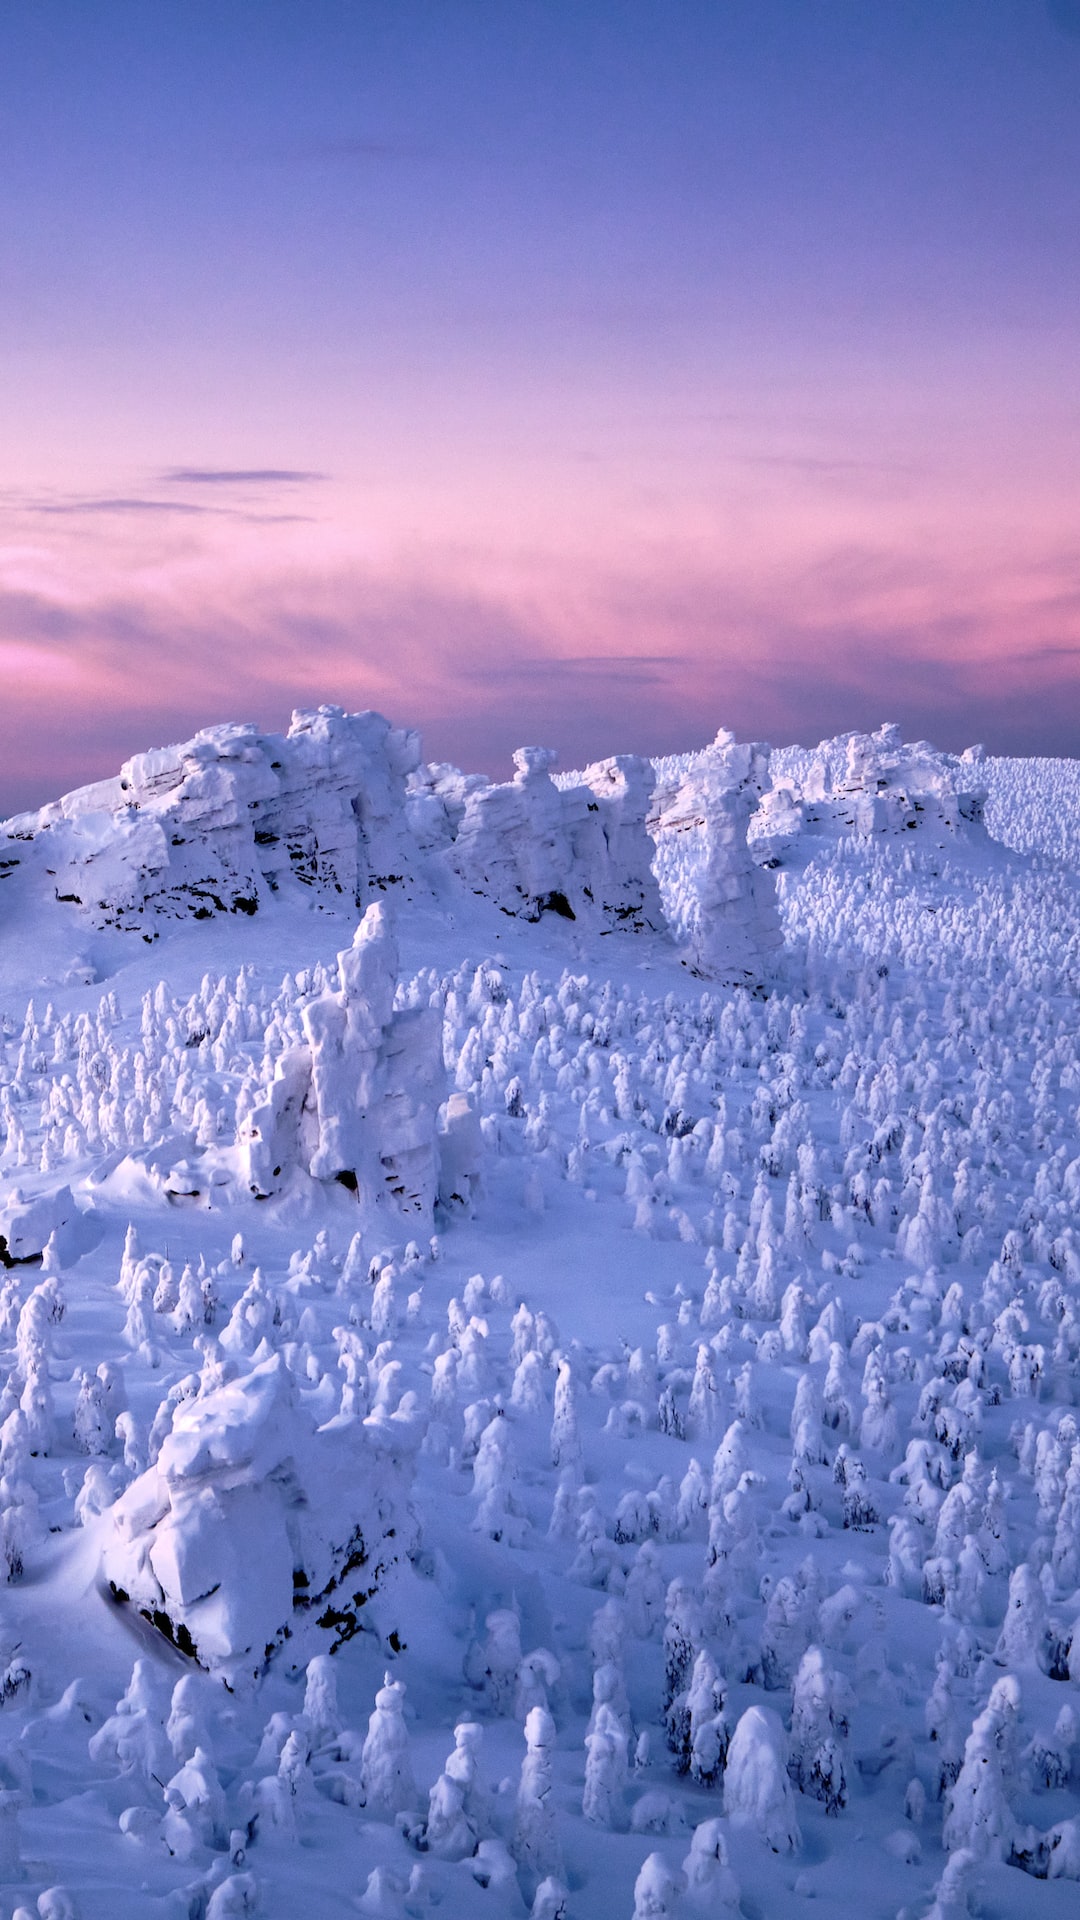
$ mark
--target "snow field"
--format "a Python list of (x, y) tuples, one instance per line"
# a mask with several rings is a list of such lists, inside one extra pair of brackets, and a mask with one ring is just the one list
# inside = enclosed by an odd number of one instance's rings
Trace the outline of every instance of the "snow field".
[[(979, 833), (799, 832), (775, 873), (780, 949), (768, 993), (734, 991), (688, 972), (660, 933), (617, 939), (557, 915), (513, 924), (488, 897), (398, 912), (400, 951), (349, 999), (350, 909), (311, 915), (272, 901), (238, 934), (217, 919), (146, 945), (109, 929), (89, 985), (62, 981), (86, 934), (73, 909), (52, 909), (47, 992), (5, 989), (0, 1230), (38, 1238), (41, 1263), (10, 1266), (0, 1293), (0, 1543), (9, 1580), (0, 1598), (0, 1912), (59, 1916), (366, 1914), (634, 1916), (842, 1914), (1071, 1914), (1080, 1870), (1080, 1595), (1078, 923), (1067, 766), (983, 761), (990, 826), (1007, 816), (1013, 852)], [(292, 1071), (300, 1089), (280, 1175), (255, 1197), (247, 1129)], [(431, 1179), (403, 1193), (375, 1172), (400, 1147), (401, 1094), (429, 1124)], [(398, 1073), (391, 1022), (417, 1012), (435, 1033)], [(691, 895), (695, 860), (663, 861), (660, 894)]]

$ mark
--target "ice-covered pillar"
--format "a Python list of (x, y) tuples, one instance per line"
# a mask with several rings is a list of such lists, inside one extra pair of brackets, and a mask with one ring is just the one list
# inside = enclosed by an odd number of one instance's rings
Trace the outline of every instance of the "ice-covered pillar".
[(431, 1214), (437, 1187), (436, 1127), (438, 1106), (444, 1095), (440, 1012), (430, 1007), (394, 1011), (399, 956), (387, 906), (380, 900), (367, 909), (350, 947), (338, 955), (340, 991), (321, 996), (304, 1007), (302, 1017), (311, 1057), (311, 1098), (318, 1126), (308, 1171), (317, 1179), (337, 1179), (357, 1190), (359, 1200), (373, 1205), (387, 1198), (403, 1213)]
[(771, 958), (783, 943), (771, 875), (754, 863), (747, 842), (748, 822), (768, 781), (769, 748), (753, 743), (738, 743), (723, 730), (677, 782), (656, 792), (649, 826), (657, 843), (662, 890), (666, 882), (665, 910), (695, 969), (733, 984), (759, 985), (768, 975)]

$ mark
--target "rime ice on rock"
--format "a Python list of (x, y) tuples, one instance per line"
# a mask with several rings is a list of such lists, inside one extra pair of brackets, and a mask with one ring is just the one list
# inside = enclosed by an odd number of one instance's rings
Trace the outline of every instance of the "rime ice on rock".
[(404, 1213), (430, 1218), (437, 1189), (436, 1120), (442, 1090), (441, 1033), (438, 1009), (426, 1007), (393, 1011), (399, 959), (384, 903), (376, 902), (365, 912), (351, 947), (338, 954), (339, 987), (304, 1004), (302, 1015), (306, 1044), (288, 1049), (279, 1060), (266, 1100), (244, 1120), (240, 1132), (242, 1174), (250, 1190), (260, 1196), (274, 1192), (297, 1164), (317, 1179), (342, 1181), (366, 1207), (386, 1201)]
[(404, 821), (405, 777), (420, 759), (418, 735), (395, 729), (377, 713), (349, 714), (329, 705), (312, 712), (295, 712), (287, 736), (265, 734), (252, 725), (223, 725), (205, 729), (185, 743), (146, 752), (128, 760), (117, 777), (74, 792), (36, 814), (21, 815), (6, 825), (19, 839), (40, 839), (57, 893), (107, 920), (147, 908), (199, 918), (226, 911), (253, 913), (268, 893), (294, 882), (358, 903), (409, 875), (412, 843)]
[(862, 838), (921, 830), (963, 839), (985, 839), (984, 814), (987, 795), (980, 770), (981, 750), (974, 748), (957, 757), (924, 742), (904, 743), (899, 727), (887, 723), (871, 734), (851, 733), (823, 742), (811, 752), (788, 751), (779, 756), (786, 769), (766, 798), (750, 835), (757, 859), (779, 865), (801, 830), (829, 830)]
[[(898, 726), (884, 725), (872, 735), (854, 734), (847, 737), (845, 770), (835, 790), (835, 803), (839, 812), (850, 811), (852, 828), (861, 834), (911, 829), (921, 825), (947, 827), (953, 834), (982, 826), (986, 793), (974, 772), (975, 762), (942, 752), (926, 742), (904, 744)], [(823, 772), (807, 783), (807, 801), (825, 796), (827, 789)]]
[(412, 1531), (407, 1496), (418, 1435), (410, 1424), (384, 1420), (377, 1425), (340, 1415), (320, 1426), (305, 1408), (281, 1357), (275, 1354), (240, 1377), (179, 1405), (155, 1464), (131, 1484), (113, 1507), (103, 1569), (117, 1597), (127, 1599), (183, 1651), (222, 1671), (259, 1671), (285, 1629), (309, 1616), (338, 1644), (357, 1629), (357, 1609), (398, 1554), (408, 1549)]
[(760, 985), (782, 943), (772, 878), (754, 862), (748, 847), (748, 824), (768, 781), (769, 748), (756, 744), (735, 742), (733, 735), (721, 730), (712, 746), (683, 767), (676, 762), (671, 773), (661, 767), (650, 811), (649, 826), (656, 844), (656, 866), (668, 921), (698, 972), (733, 984)]
[(441, 850), (446, 862), (470, 890), (496, 900), (503, 907), (533, 921), (547, 910), (571, 918), (659, 929), (664, 917), (651, 867), (652, 851), (645, 825), (652, 782), (649, 762), (630, 755), (614, 756), (556, 784), (551, 773), (557, 754), (544, 747), (521, 747), (514, 752), (515, 776), (511, 782), (493, 783), (446, 766), (424, 768), (410, 783), (409, 814), (422, 844)]

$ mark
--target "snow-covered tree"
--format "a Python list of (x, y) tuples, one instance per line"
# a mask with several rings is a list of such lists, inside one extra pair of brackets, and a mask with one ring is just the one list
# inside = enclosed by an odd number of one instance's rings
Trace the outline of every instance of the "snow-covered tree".
[(663, 1616), (665, 1588), (660, 1559), (656, 1546), (650, 1539), (641, 1544), (626, 1580), (625, 1592), (626, 1610), (630, 1630), (641, 1638), (647, 1638), (655, 1631)]
[(166, 1808), (162, 1831), (168, 1851), (185, 1859), (198, 1848), (223, 1849), (227, 1835), (225, 1795), (213, 1760), (200, 1745), (167, 1782), (164, 1789)]
[(500, 1408), (483, 1431), (473, 1464), (473, 1494), (478, 1504), (472, 1527), (497, 1542), (504, 1542), (508, 1545), (521, 1545), (525, 1539), (526, 1525), (523, 1512), (515, 1493), (516, 1466), (513, 1439), (508, 1420)]
[(679, 1898), (684, 1891), (686, 1883), (684, 1874), (671, 1868), (661, 1853), (653, 1851), (644, 1861), (635, 1882), (632, 1920), (675, 1920)]
[(685, 1696), (686, 1748), (679, 1761), (683, 1760), (693, 1779), (701, 1786), (712, 1787), (718, 1783), (722, 1775), (730, 1742), (731, 1730), (725, 1709), (726, 1693), (723, 1680), (709, 1651), (703, 1648), (696, 1657)]
[(582, 1455), (577, 1410), (575, 1383), (570, 1361), (564, 1357), (559, 1363), (555, 1382), (553, 1415), (551, 1431), (551, 1460), (556, 1469), (577, 1463)]
[(801, 1842), (787, 1769), (787, 1738), (778, 1715), (769, 1708), (751, 1705), (739, 1719), (729, 1746), (724, 1781), (724, 1811), (733, 1826), (754, 1830), (774, 1852), (792, 1852)]
[(686, 1580), (676, 1579), (669, 1584), (665, 1599), (663, 1711), (669, 1713), (675, 1700), (686, 1689), (692, 1664), (701, 1642), (703, 1630), (700, 1599), (694, 1588)]
[(465, 1676), (472, 1686), (485, 1689), (492, 1709), (498, 1715), (514, 1711), (522, 1657), (520, 1617), (514, 1608), (497, 1608), (486, 1616), (484, 1638), (473, 1642), (466, 1655)]
[(837, 1812), (846, 1804), (846, 1785), (842, 1743), (847, 1735), (853, 1701), (850, 1686), (836, 1668), (828, 1666), (820, 1647), (810, 1646), (802, 1657), (793, 1685), (790, 1772), (801, 1791), (824, 1801), (827, 1812)]
[(512, 1852), (528, 1884), (533, 1887), (546, 1876), (562, 1874), (562, 1863), (553, 1798), (552, 1754), (555, 1748), (556, 1730), (550, 1715), (537, 1706), (528, 1714), (524, 1728), (526, 1747), (518, 1785), (512, 1844)]
[(729, 1865), (727, 1843), (723, 1821), (713, 1818), (702, 1822), (694, 1828), (689, 1850), (682, 1863), (682, 1870), (685, 1880), (684, 1905), (692, 1912), (705, 1914), (712, 1920), (738, 1920), (741, 1913), (739, 1884)]
[(685, 1424), (686, 1437), (699, 1442), (710, 1442), (715, 1439), (718, 1429), (720, 1404), (716, 1380), (712, 1365), (712, 1354), (708, 1345), (702, 1342), (698, 1347)]
[(416, 1798), (404, 1712), (405, 1685), (386, 1673), (383, 1685), (377, 1692), (361, 1754), (361, 1773), (363, 1790), (368, 1811), (380, 1817), (392, 1819), (397, 1813), (410, 1811), (414, 1807)]
[(454, 1730), (455, 1745), (429, 1795), (428, 1812), (423, 1831), (423, 1845), (439, 1858), (454, 1860), (470, 1857), (475, 1851), (486, 1824), (486, 1802), (479, 1780), (479, 1753), (482, 1737), (482, 1728), (474, 1722), (462, 1722)]
[(1010, 1720), (1014, 1720), (1019, 1708), (1019, 1691), (1013, 1681), (976, 1716), (965, 1744), (962, 1766), (948, 1796), (941, 1840), (947, 1851), (966, 1850), (980, 1857), (1008, 1855), (1018, 1825), (1009, 1805), (1004, 1760)]
[(585, 1818), (594, 1824), (611, 1829), (622, 1825), (623, 1797), (628, 1775), (628, 1733), (623, 1721), (610, 1705), (601, 1701), (595, 1706), (585, 1738), (586, 1754), (585, 1780), (582, 1809)]
[(1010, 1577), (1005, 1617), (994, 1651), (994, 1658), (998, 1663), (1011, 1669), (1043, 1663), (1046, 1649), (1046, 1600), (1039, 1578), (1032, 1566), (1025, 1561), (1015, 1568)]
[(137, 1659), (128, 1686), (113, 1712), (90, 1738), (88, 1748), (90, 1760), (96, 1765), (115, 1765), (120, 1774), (136, 1774), (146, 1782), (166, 1777), (171, 1769), (156, 1675), (149, 1660)]

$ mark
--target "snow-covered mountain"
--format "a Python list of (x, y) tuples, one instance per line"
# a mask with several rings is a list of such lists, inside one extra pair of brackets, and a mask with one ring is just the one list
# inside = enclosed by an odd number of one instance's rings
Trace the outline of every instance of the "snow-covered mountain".
[(947, 755), (886, 728), (805, 750), (716, 741), (674, 761), (619, 756), (564, 775), (544, 748), (522, 748), (506, 783), (422, 763), (420, 740), (379, 717), (319, 709), (279, 736), (230, 725), (131, 760), (117, 777), (0, 825), (0, 1496), (0, 1911), (23, 1920), (221, 1920), (238, 1915), (689, 1917), (1072, 1915), (1080, 1876), (1080, 1042), (1080, 789), (1074, 764)]

